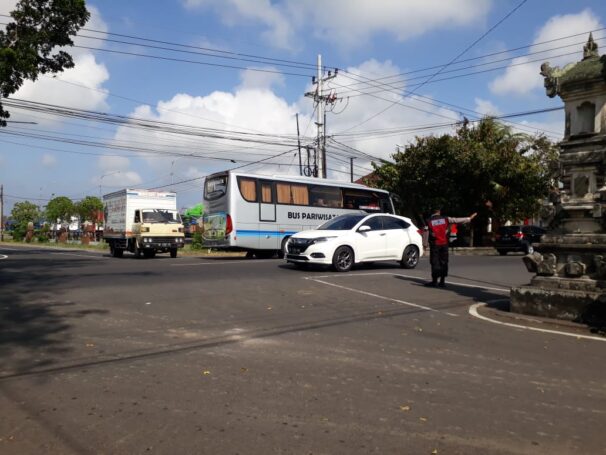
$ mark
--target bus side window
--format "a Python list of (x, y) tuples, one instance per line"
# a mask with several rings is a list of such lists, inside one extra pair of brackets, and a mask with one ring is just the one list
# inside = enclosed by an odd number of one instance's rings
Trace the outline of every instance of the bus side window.
[(277, 202), (283, 204), (305, 205), (309, 205), (309, 193), (307, 185), (300, 184), (278, 183), (276, 184), (277, 196)]
[(263, 182), (262, 184), (261, 182), (261, 202), (264, 203), (273, 203), (272, 192), (272, 184)]
[(240, 191), (242, 196), (246, 201), (251, 202), (257, 202), (256, 187), (256, 180), (248, 178), (238, 178), (238, 182)]

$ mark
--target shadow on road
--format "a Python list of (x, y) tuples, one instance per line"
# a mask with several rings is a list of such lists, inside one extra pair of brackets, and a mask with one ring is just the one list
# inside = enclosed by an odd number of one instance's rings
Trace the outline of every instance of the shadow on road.
[[(109, 310), (90, 307), (86, 301), (71, 301), (66, 297), (67, 291), (74, 287), (74, 275), (70, 275), (66, 270), (82, 268), (83, 260), (49, 258), (35, 251), (23, 251), (13, 260), (0, 262), (0, 370), (5, 374), (9, 372), (25, 373), (39, 369), (51, 367), (64, 360), (73, 349), (69, 346), (72, 341), (75, 320), (91, 316), (108, 314)], [(78, 278), (86, 282), (88, 274), (79, 274)], [(102, 272), (93, 275), (97, 278), (104, 276)], [(116, 279), (108, 275), (107, 280)], [(86, 286), (80, 283), (75, 286)], [(37, 256), (34, 261), (32, 256)]]
[[(445, 293), (445, 299), (448, 293), (454, 293), (467, 299), (470, 299), (476, 302), (483, 302), (493, 308), (509, 312), (509, 293), (495, 291), (477, 286), (479, 287), (472, 287), (454, 284), (447, 282), (446, 287), (442, 288), (438, 287), (429, 289), (436, 290)], [(393, 278), (409, 282), (413, 282), (420, 286), (424, 286), (427, 281), (426, 279), (421, 279), (397, 276), (397, 275)], [(505, 306), (502, 301), (507, 301)], [(470, 304), (464, 303), (465, 307)], [(490, 283), (485, 283), (489, 285)]]

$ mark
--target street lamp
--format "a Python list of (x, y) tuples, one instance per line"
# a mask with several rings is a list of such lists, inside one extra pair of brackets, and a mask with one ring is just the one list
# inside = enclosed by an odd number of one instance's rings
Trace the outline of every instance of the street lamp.
[(122, 172), (118, 170), (119, 171), (115, 171), (108, 173), (105, 174), (100, 177), (99, 190), (99, 198), (102, 198), (102, 181), (104, 177), (116, 174)]

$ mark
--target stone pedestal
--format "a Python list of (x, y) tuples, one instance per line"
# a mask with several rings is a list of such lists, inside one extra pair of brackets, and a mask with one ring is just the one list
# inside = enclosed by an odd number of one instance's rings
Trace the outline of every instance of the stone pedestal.
[(574, 321), (594, 323), (606, 314), (606, 62), (606, 56), (600, 57), (591, 35), (584, 48), (583, 61), (562, 68), (551, 68), (547, 62), (541, 66), (541, 72), (544, 76), (548, 97), (559, 95), (564, 102), (566, 119), (564, 140), (560, 144), (560, 162), (562, 189), (543, 211), (550, 219), (551, 229), (535, 247), (535, 252), (524, 257), (524, 263), (529, 271), (535, 274), (529, 285), (513, 288), (511, 292), (511, 311)]

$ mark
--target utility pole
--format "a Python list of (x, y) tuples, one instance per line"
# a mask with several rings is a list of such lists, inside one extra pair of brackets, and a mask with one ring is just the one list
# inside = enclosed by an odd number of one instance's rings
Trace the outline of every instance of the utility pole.
[(317, 63), (317, 77), (312, 78), (312, 83), (316, 86), (316, 90), (305, 94), (306, 97), (313, 97), (317, 116), (316, 120), (317, 132), (316, 159), (319, 167), (318, 174), (321, 178), (326, 178), (325, 139), (325, 117), (324, 106), (327, 101), (330, 101), (329, 96), (323, 95), (323, 83), (337, 76), (338, 71), (335, 67), (334, 74), (329, 70), (328, 76), (323, 77), (321, 54), (318, 54)]
[(353, 160), (354, 162), (355, 157), (350, 157), (350, 179), (352, 184), (354, 181), (354, 165)]
[(296, 116), (297, 132), (298, 147), (299, 163), (300, 176), (301, 175), (302, 177), (303, 173), (302, 159), (301, 152), (300, 130), (299, 128), (299, 114), (297, 112)]

